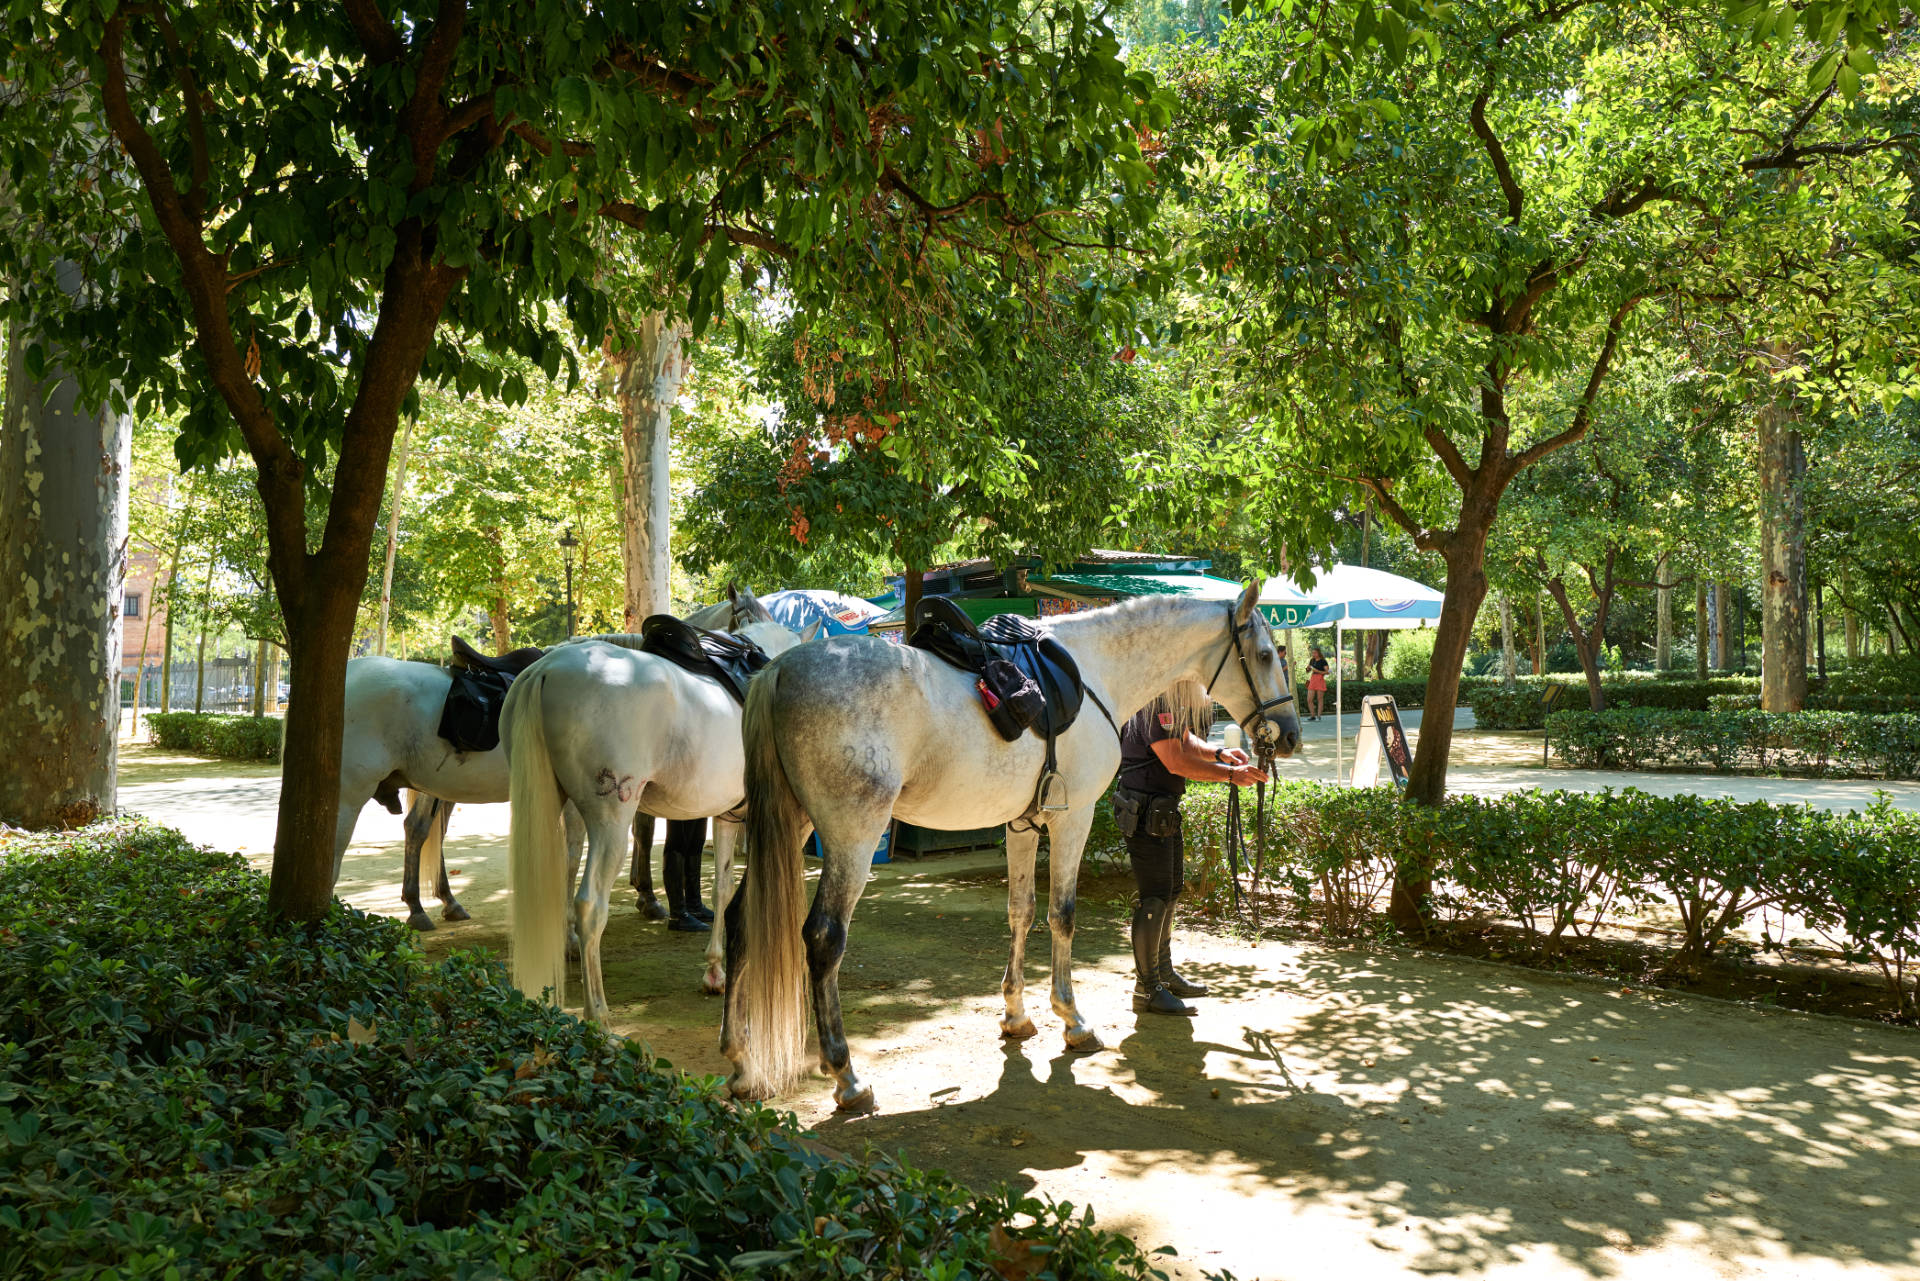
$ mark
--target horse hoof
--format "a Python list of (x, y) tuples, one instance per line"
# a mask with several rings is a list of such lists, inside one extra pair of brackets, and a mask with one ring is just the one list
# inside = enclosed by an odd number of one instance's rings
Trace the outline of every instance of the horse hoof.
[(710, 967), (703, 976), (702, 987), (705, 994), (715, 996), (724, 995), (726, 988), (726, 982), (724, 970), (717, 966)]
[(649, 920), (663, 920), (667, 919), (668, 914), (664, 906), (654, 899), (642, 898), (637, 905), (638, 910), (642, 916)]
[(436, 928), (431, 918), (424, 911), (416, 910), (409, 915), (407, 922), (410, 928), (418, 932), (430, 932)]
[(443, 908), (443, 919), (454, 922), (470, 920), (472, 915), (459, 902), (451, 902)]
[(837, 1110), (842, 1113), (856, 1115), (867, 1115), (878, 1111), (872, 1086), (863, 1085), (851, 1094), (843, 1096), (841, 1090), (836, 1089), (834, 1093)]
[(1016, 1023), (1009, 1023), (1003, 1020), (1001, 1026), (1001, 1034), (1005, 1039), (1023, 1040), (1036, 1036), (1037, 1030), (1031, 1019), (1023, 1017)]
[(1105, 1048), (1098, 1035), (1092, 1028), (1086, 1028), (1077, 1033), (1070, 1029), (1065, 1034), (1065, 1044), (1069, 1051), (1082, 1054), (1097, 1052)]
[(728, 1090), (733, 1098), (748, 1101), (763, 1101), (772, 1097), (772, 1091), (761, 1087), (746, 1086), (737, 1076), (728, 1080)]

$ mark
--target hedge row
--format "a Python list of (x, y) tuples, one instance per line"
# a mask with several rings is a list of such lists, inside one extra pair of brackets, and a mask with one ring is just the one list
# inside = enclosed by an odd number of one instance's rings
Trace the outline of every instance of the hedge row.
[(335, 905), (319, 924), (293, 931), (266, 919), (264, 880), (237, 857), (198, 850), (164, 829), (126, 821), (0, 848), (0, 1277), (724, 1277), (755, 1275), (985, 1278), (1000, 1274), (1146, 1278), (1150, 1264), (1137, 1248), (1060, 1207), (998, 1191), (977, 1195), (939, 1174), (824, 1155), (803, 1140), (791, 1116), (728, 1101), (718, 1080), (690, 1078), (628, 1043), (515, 993), (498, 965), (466, 951), (430, 964), (402, 925)]
[[(1705, 711), (1719, 704), (1715, 700), (1758, 699), (1758, 678), (1722, 677), (1705, 680), (1624, 680), (1602, 681), (1609, 708), (1636, 707)], [(1540, 699), (1545, 685), (1537, 681), (1508, 692), (1496, 687), (1475, 690), (1469, 699), (1479, 728), (1501, 730), (1541, 729), (1545, 723), (1546, 711)], [(1585, 707), (1588, 697), (1584, 677), (1559, 678), (1567, 688), (1560, 707)]]
[(1548, 717), (1548, 736), (1556, 756), (1575, 767), (1626, 769), (1677, 767), (1722, 770), (1746, 767), (1808, 774), (1920, 778), (1920, 715), (1831, 712), (1767, 713), (1755, 710), (1690, 712), (1629, 708), (1602, 712), (1560, 711)]
[[(1840, 711), (1879, 714), (1906, 712), (1920, 712), (1920, 695), (1902, 694), (1851, 694), (1819, 692), (1809, 694), (1804, 702), (1805, 710)], [(1708, 700), (1708, 710), (1721, 711), (1759, 710), (1760, 694), (1748, 693), (1716, 695)]]
[(163, 748), (207, 756), (246, 760), (279, 761), (283, 723), (279, 718), (188, 712), (151, 712), (145, 716), (152, 742)]
[[(1454, 796), (1441, 807), (1407, 806), (1393, 789), (1351, 789), (1312, 783), (1285, 783), (1274, 788), (1264, 880), (1291, 893), (1335, 933), (1356, 933), (1373, 920), (1398, 867), (1426, 868), (1439, 888), (1441, 905), (1458, 913), (1489, 912), (1516, 921), (1537, 947), (1550, 948), (1567, 936), (1591, 935), (1597, 922), (1617, 907), (1656, 901), (1676, 907), (1684, 927), (1674, 960), (1691, 964), (1714, 956), (1732, 930), (1757, 913), (1777, 911), (1803, 917), (1822, 943), (1880, 967), (1896, 1017), (1920, 1016), (1914, 969), (1920, 965), (1920, 816), (1895, 810), (1885, 800), (1859, 814), (1687, 795), (1661, 798), (1630, 789), (1619, 793), (1520, 792), (1497, 798)], [(1194, 863), (1217, 874), (1225, 822), (1224, 788), (1191, 788), (1185, 818)]]

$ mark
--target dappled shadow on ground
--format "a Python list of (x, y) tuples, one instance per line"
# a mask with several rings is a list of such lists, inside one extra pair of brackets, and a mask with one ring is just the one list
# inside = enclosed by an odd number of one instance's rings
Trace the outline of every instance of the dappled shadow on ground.
[[(1236, 961), (1230, 944), (1184, 967), (1215, 986), (1199, 1021), (1127, 1015), (1117, 1052), (1085, 1059), (1064, 1052), (1050, 1028), (1033, 1043), (993, 1045), (976, 1000), (930, 1011), (926, 997), (955, 983), (979, 988), (985, 958), (997, 951), (986, 918), (945, 905), (943, 967), (916, 950), (911, 981), (850, 1002), (849, 1027), (887, 1045), (863, 1063), (881, 1096), (906, 1106), (863, 1120), (823, 1119), (822, 1133), (843, 1146), (864, 1142), (949, 1166), (967, 1180), (1048, 1189), (1056, 1172), (1097, 1166), (1108, 1180), (1146, 1182), (1199, 1172), (1241, 1195), (1241, 1212), (1288, 1217), (1317, 1202), (1357, 1221), (1411, 1270), (1470, 1273), (1553, 1258), (1592, 1276), (1620, 1275), (1635, 1251), (1678, 1245), (1726, 1259), (1912, 1265), (1920, 1248), (1920, 1040), (1900, 1033), (1516, 976), (1498, 966), (1264, 946)], [(916, 1107), (892, 1078), (915, 1037), (964, 1020), (973, 1068), (957, 1062), (955, 1084)], [(1123, 968), (1111, 924), (1082, 934), (1089, 975)], [(900, 913), (917, 917), (938, 900), (932, 890), (899, 889)], [(1111, 1014), (1122, 984), (1082, 984)], [(875, 948), (898, 937), (871, 921), (867, 939)], [(973, 1086), (989, 1056), (998, 1063), (991, 1085)]]

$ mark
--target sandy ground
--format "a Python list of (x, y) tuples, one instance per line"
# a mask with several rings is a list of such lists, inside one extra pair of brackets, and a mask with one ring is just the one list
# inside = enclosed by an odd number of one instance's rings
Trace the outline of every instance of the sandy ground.
[[(834, 1116), (824, 1079), (779, 1102), (841, 1149), (898, 1152), (980, 1187), (999, 1181), (1097, 1209), (1099, 1220), (1148, 1246), (1175, 1245), (1174, 1276), (1228, 1268), (1241, 1278), (1562, 1277), (1920, 1277), (1920, 1033), (1588, 983), (1416, 952), (1245, 942), (1182, 930), (1176, 954), (1216, 990), (1193, 1021), (1132, 1014), (1121, 880), (1085, 885), (1076, 948), (1079, 999), (1111, 1048), (1088, 1057), (1067, 1054), (1045, 1002), (1045, 962), (1029, 961), (1029, 1001), (1042, 1034), (1021, 1045), (997, 1037), (998, 979), (1007, 948), (1003, 875), (994, 856), (965, 855), (880, 867), (855, 919), (842, 987), (855, 1059), (879, 1096), (880, 1115), (854, 1120)], [(703, 939), (643, 921), (623, 888), (606, 939), (615, 1025), (691, 1071), (719, 1074), (718, 1003), (697, 993)], [(273, 769), (168, 757), (133, 746), (124, 755), (122, 804), (265, 863), (278, 784)], [(448, 842), (455, 887), (475, 919), (424, 935), (428, 948), (505, 947), (504, 805), (459, 810)], [(398, 915), (399, 821), (369, 806), (339, 890), (356, 906)]]

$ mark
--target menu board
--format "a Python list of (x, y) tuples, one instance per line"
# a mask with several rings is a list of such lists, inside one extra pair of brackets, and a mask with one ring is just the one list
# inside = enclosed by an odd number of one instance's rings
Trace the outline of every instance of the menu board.
[(1383, 756), (1387, 763), (1390, 776), (1397, 787), (1404, 789), (1410, 772), (1411, 754), (1394, 697), (1386, 695), (1368, 695), (1363, 700), (1351, 782), (1354, 787), (1372, 787), (1378, 782), (1380, 762)]

